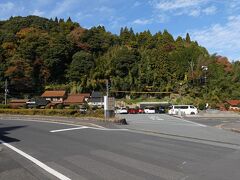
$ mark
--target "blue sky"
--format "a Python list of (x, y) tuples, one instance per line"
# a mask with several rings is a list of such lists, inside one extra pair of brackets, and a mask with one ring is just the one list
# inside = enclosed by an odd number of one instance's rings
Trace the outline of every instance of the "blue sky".
[(216, 53), (219, 55), (225, 56), (231, 60), (240, 60), (240, 0), (0, 0), (0, 19), (3, 20), (7, 19), (11, 16), (19, 16), (36, 15), (49, 18), (54, 17), (62, 18), (66, 19), (70, 16), (72, 20), (77, 22), (83, 27), (88, 28), (99, 25), (104, 25), (108, 31), (118, 34), (121, 27), (133, 27), (134, 32), (140, 32), (148, 29), (153, 33), (167, 29), (175, 38), (179, 35), (185, 37), (186, 32), (189, 32), (192, 39), (197, 41), (201, 45), (207, 48), (211, 54)]

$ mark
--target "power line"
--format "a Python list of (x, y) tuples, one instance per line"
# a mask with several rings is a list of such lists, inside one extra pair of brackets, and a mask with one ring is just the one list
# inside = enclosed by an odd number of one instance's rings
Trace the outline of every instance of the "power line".
[(110, 90), (110, 92), (115, 93), (128, 93), (143, 94), (170, 94), (173, 92), (144, 92), (130, 91), (120, 91)]

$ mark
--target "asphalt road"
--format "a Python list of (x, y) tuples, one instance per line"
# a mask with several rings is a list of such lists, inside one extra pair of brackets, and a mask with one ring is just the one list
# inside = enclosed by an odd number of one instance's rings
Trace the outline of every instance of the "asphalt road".
[[(161, 136), (161, 134), (149, 134), (139, 130), (137, 132), (130, 130), (125, 130), (133, 125), (131, 121), (130, 125), (119, 127), (124, 129), (91, 128), (84, 126), (74, 126), (70, 125), (41, 122), (20, 121), (12, 120), (0, 120), (0, 140), (8, 144), (0, 144), (0, 175), (0, 179), (17, 179), (21, 180), (30, 179), (88, 179), (115, 179), (124, 180), (140, 179), (153, 179), (184, 180), (191, 179), (218, 180), (239, 179), (240, 175), (239, 169), (240, 161), (240, 153), (239, 146), (231, 144), (221, 146), (220, 143), (216, 144), (210, 140), (208, 144), (182, 138), (174, 138), (170, 136)], [(158, 122), (164, 122), (160, 117), (144, 116), (139, 116), (143, 121), (148, 118), (153, 121), (152, 126), (159, 126)], [(192, 127), (195, 130), (205, 128), (196, 124), (182, 121), (178, 128)], [(176, 126), (176, 119), (173, 119), (172, 126)], [(26, 158), (26, 154), (30, 156), (30, 160)], [(165, 123), (165, 127), (170, 124)], [(143, 122), (140, 126), (144, 126)]]
[(189, 120), (193, 122), (199, 123), (209, 126), (218, 126), (222, 124), (231, 123), (240, 123), (240, 118), (236, 117), (186, 117), (185, 119)]

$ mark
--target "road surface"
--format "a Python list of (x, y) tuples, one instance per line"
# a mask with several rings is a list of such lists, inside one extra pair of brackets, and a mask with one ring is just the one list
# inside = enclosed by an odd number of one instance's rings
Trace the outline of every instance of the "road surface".
[[(173, 180), (201, 179), (210, 180), (214, 179), (218, 180), (225, 179), (239, 179), (240, 175), (239, 169), (240, 161), (240, 154), (238, 142), (228, 144), (219, 142), (217, 143), (210, 141), (207, 143), (201, 142), (196, 139), (184, 137), (175, 138), (172, 136), (130, 130), (131, 125), (117, 127), (120, 129), (113, 129), (100, 127), (76, 126), (72, 125), (31, 121), (22, 121), (16, 120), (0, 120), (0, 140), (3, 142), (0, 145), (0, 179), (18, 179), (22, 180), (29, 179), (84, 179), (109, 179), (130, 180), (134, 179)], [(205, 128), (196, 124), (189, 124), (185, 121), (182, 121), (190, 126), (179, 125), (179, 129), (189, 127), (199, 131)], [(140, 117), (137, 118), (149, 119), (156, 123), (155, 126), (159, 126), (158, 121), (162, 122), (165, 120), (155, 120), (152, 116)], [(229, 138), (235, 139), (230, 132)], [(169, 128), (171, 134), (174, 129)], [(29, 120), (32, 118), (25, 118)]]

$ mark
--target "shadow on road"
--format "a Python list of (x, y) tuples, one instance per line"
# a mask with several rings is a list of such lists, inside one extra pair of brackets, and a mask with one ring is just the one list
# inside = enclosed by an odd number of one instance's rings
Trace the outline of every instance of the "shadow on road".
[(12, 126), (10, 127), (1, 127), (0, 130), (0, 140), (1, 140), (7, 143), (15, 142), (19, 142), (21, 140), (7, 136), (9, 134), (11, 134), (9, 132), (17, 129), (27, 127), (25, 126)]

